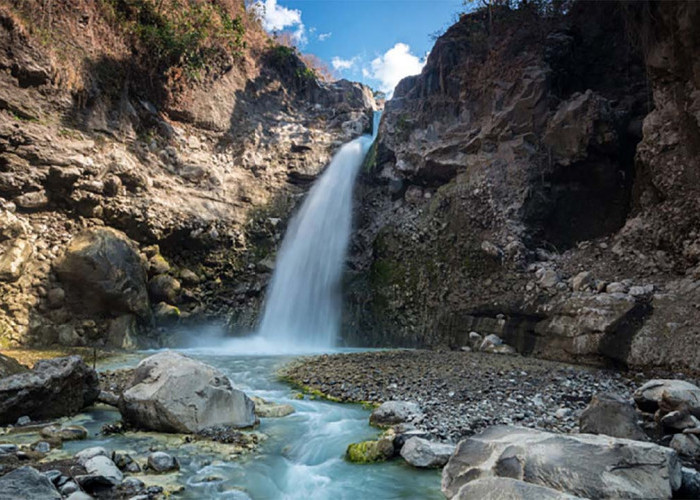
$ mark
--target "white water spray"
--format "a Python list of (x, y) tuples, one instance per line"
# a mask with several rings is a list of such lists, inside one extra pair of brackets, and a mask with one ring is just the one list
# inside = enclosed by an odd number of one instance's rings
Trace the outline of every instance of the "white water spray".
[[(274, 274), (269, 288), (259, 333), (265, 343), (283, 351), (322, 350), (334, 347), (339, 329), (341, 309), (340, 286), (351, 229), (353, 188), (357, 174), (375, 135), (360, 137), (342, 146), (310, 191), (301, 208), (291, 221), (277, 258)], [(377, 130), (379, 115), (378, 111), (374, 117), (374, 135)]]

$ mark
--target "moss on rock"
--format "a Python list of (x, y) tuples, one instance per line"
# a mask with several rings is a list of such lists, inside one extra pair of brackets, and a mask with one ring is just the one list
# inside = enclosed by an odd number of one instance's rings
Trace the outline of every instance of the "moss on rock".
[(387, 434), (379, 439), (359, 442), (350, 444), (347, 449), (346, 456), (349, 461), (355, 463), (362, 463), (362, 464), (379, 462), (391, 459), (394, 455), (393, 436)]

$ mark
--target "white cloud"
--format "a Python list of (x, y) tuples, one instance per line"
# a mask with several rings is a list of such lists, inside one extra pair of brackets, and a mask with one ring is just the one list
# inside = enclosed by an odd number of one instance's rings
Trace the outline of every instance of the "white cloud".
[(292, 29), (292, 37), (298, 44), (303, 45), (307, 43), (306, 30), (301, 18), (302, 12), (297, 9), (289, 9), (278, 4), (276, 0), (258, 0), (251, 4), (251, 9), (255, 11), (260, 19), (264, 29), (269, 32), (275, 32), (287, 29)]
[(318, 40), (322, 42), (327, 40), (327, 39), (331, 37), (332, 33), (333, 32), (329, 32), (325, 33), (320, 33), (318, 36)]
[(350, 59), (343, 59), (339, 57), (333, 57), (331, 61), (332, 67), (336, 70), (348, 70), (354, 67), (356, 63), (358, 58), (354, 57)]
[(371, 61), (370, 68), (363, 69), (363, 75), (377, 80), (380, 82), (379, 88), (390, 98), (395, 87), (404, 77), (420, 73), (425, 63), (418, 57), (412, 54), (409, 45), (402, 43), (397, 43), (385, 53)]

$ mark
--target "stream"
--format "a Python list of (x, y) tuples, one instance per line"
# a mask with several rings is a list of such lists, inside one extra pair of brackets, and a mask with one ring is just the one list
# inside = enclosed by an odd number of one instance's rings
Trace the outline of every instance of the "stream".
[[(90, 438), (83, 441), (65, 442), (63, 451), (71, 455), (85, 448), (102, 445), (109, 450), (122, 450), (141, 460), (151, 448), (173, 454), (181, 462), (181, 473), (175, 480), (186, 487), (176, 498), (217, 499), (221, 498), (265, 500), (270, 499), (443, 499), (440, 489), (440, 474), (438, 470), (420, 470), (408, 466), (400, 459), (383, 463), (366, 465), (352, 464), (343, 458), (349, 443), (375, 438), (380, 432), (368, 424), (369, 411), (360, 405), (335, 403), (324, 400), (294, 399), (296, 392), (288, 385), (278, 380), (275, 374), (278, 367), (295, 358), (288, 356), (243, 355), (216, 355), (207, 350), (184, 350), (185, 354), (217, 367), (227, 374), (235, 385), (247, 393), (279, 403), (292, 404), (296, 412), (283, 418), (263, 418), (257, 431), (269, 436), (256, 451), (232, 460), (180, 444), (168, 444), (166, 435), (147, 433), (103, 436), (98, 434), (103, 424), (118, 421), (120, 416), (117, 410), (99, 406), (66, 422), (83, 425), (90, 431)], [(97, 368), (104, 370), (136, 365), (138, 356), (105, 363)], [(148, 485), (160, 476), (144, 475), (139, 477)]]

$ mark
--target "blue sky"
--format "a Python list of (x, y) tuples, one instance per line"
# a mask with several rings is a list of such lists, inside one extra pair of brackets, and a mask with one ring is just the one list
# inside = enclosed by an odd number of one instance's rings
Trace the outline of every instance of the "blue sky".
[(420, 72), (425, 56), (434, 44), (430, 35), (437, 31), (442, 31), (456, 21), (458, 13), (465, 9), (462, 0), (256, 0), (253, 5), (257, 8), (265, 28), (272, 32), (290, 32), (301, 51), (316, 54), (333, 69), (336, 76), (364, 82), (376, 89), (390, 93), (402, 77)]

